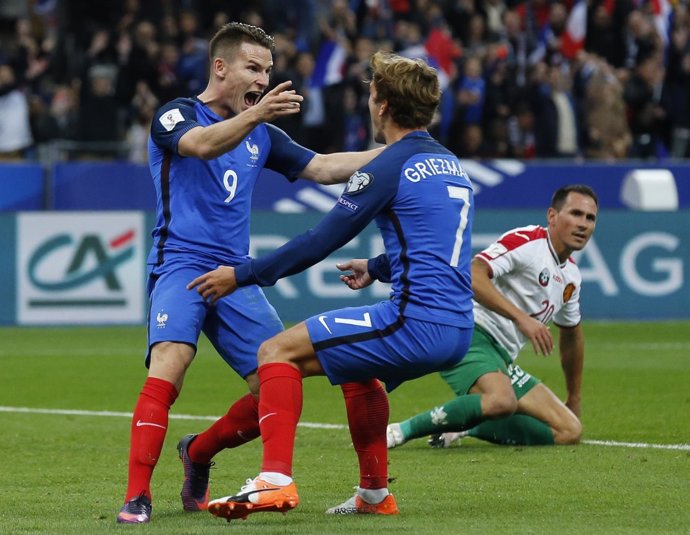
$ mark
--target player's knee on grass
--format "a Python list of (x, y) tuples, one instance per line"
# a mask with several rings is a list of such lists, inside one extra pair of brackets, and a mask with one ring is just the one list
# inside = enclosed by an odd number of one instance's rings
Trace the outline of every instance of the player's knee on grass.
[(580, 442), (582, 434), (582, 425), (578, 418), (574, 414), (570, 413), (559, 420), (557, 429), (553, 429), (554, 438), (554, 442), (559, 445), (563, 445), (576, 444)]

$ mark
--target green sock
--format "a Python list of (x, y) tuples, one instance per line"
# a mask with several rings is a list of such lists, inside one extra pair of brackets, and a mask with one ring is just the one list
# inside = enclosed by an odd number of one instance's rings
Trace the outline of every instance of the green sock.
[(401, 430), (406, 440), (449, 431), (462, 431), (472, 427), (482, 420), (480, 394), (469, 394), (457, 397), (450, 401), (429, 411), (421, 413), (401, 423)]
[(514, 414), (508, 417), (492, 420), (486, 420), (468, 431), (468, 435), (477, 438), (493, 443), (507, 445), (554, 445), (553, 432), (547, 424), (533, 417), (523, 414)]

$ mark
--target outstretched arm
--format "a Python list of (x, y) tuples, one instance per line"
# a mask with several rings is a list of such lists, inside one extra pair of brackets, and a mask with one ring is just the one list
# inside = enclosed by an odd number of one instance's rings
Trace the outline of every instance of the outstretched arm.
[[(279, 248), (264, 256), (242, 263), (235, 268), (222, 267), (198, 277), (188, 285), (189, 289), (195, 288), (208, 301), (212, 303), (234, 291), (237, 287), (254, 284), (265, 287), (273, 285), (277, 280), (300, 272), (316, 264), (356, 236), (379, 214), (388, 209), (391, 201), (396, 195), (399, 182), (394, 174), (390, 179), (372, 180), (353, 193), (344, 192), (334, 207), (314, 228), (292, 239)], [(380, 168), (386, 168), (386, 162), (379, 162)], [(371, 173), (376, 173), (377, 169), (370, 169)]]
[(178, 151), (180, 155), (196, 157), (207, 160), (214, 158), (233, 149), (257, 126), (262, 123), (271, 121), (282, 116), (295, 114), (300, 112), (303, 97), (290, 89), (291, 81), (287, 81), (278, 85), (272, 90), (266, 93), (257, 104), (233, 117), (205, 127), (197, 126), (187, 131), (179, 140)]
[(236, 267), (223, 266), (198, 277), (188, 284), (187, 289), (196, 289), (203, 298), (213, 304), (220, 298), (230, 294), (240, 286), (255, 284), (262, 286), (270, 286), (283, 277), (298, 273), (314, 265), (345, 244), (362, 231), (373, 218), (382, 204), (371, 203), (366, 206), (362, 205), (355, 215), (336, 205), (316, 227), (292, 239), (279, 248), (264, 256), (246, 262)]
[(378, 148), (360, 152), (343, 152), (328, 154), (316, 154), (302, 172), (301, 175), (305, 178), (321, 184), (332, 184), (346, 182), (352, 174), (368, 163), (385, 149), (385, 147)]
[(584, 333), (581, 324), (571, 327), (560, 327), (559, 348), (561, 359), (561, 364), (564, 374), (567, 393), (567, 397), (566, 404), (576, 416), (580, 417), (581, 389), (584, 359)]
[(532, 343), (535, 353), (547, 355), (553, 351), (553, 339), (549, 330), (546, 326), (519, 308), (501, 293), (494, 285), (491, 280), (491, 272), (489, 266), (483, 261), (476, 258), (472, 262), (472, 287), (475, 300), (485, 307), (513, 321), (519, 329)]

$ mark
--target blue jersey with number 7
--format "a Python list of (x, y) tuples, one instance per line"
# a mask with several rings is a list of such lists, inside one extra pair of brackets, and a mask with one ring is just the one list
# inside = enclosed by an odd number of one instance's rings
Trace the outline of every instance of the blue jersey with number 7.
[(279, 278), (299, 272), (318, 262), (359, 234), (374, 219), (383, 239), (390, 272), (391, 298), (399, 305), (401, 316), (462, 327), (472, 327), (472, 295), (470, 274), (472, 225), (474, 209), (472, 184), (456, 156), (423, 131), (415, 131), (389, 146), (378, 156), (352, 176), (335, 206), (316, 227), (290, 241), (276, 251), (238, 266), (236, 273), (238, 285), (257, 283), (262, 286), (273, 285)]

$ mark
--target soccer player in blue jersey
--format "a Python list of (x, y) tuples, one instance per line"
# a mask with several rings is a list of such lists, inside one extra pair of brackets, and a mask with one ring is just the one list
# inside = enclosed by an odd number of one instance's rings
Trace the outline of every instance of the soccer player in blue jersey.
[(356, 494), (327, 512), (334, 514), (397, 514), (397, 503), (387, 487), (386, 427), (389, 414), (388, 399), (379, 379), (389, 392), (404, 381), (452, 366), (461, 359), (470, 343), (473, 321), (470, 276), (473, 188), (457, 157), (432, 138), (426, 130), (441, 98), (437, 72), (422, 61), (378, 53), (372, 56), (369, 107), (375, 140), (387, 144), (387, 149), (353, 175), (333, 209), (315, 228), (293, 239), (269, 255), (231, 267), (222, 266), (189, 282), (209, 303), (248, 286), (266, 286), (317, 263), (351, 240), (375, 219), (383, 238), (386, 254), (369, 261), (369, 274), (392, 283), (391, 299), (373, 305), (335, 310), (314, 316), (262, 343), (258, 354), (260, 387), (259, 420), (264, 450), (261, 474), (243, 486), (238, 494), (209, 502), (210, 513), (230, 519), (243, 518), (256, 511), (288, 511), (299, 504), (297, 489), (291, 477), (295, 432), (302, 408), (302, 377), (325, 375), (343, 391), (353, 444), (359, 460), (360, 478)]
[(208, 478), (211, 459), (220, 450), (237, 446), (259, 436), (258, 407), (257, 351), (261, 342), (282, 331), (282, 323), (258, 286), (250, 284), (212, 307), (185, 286), (191, 279), (219, 265), (240, 265), (248, 259), (251, 195), (262, 168), (271, 168), (294, 180), (298, 175), (322, 183), (345, 182), (352, 173), (381, 152), (381, 148), (359, 153), (316, 154), (292, 141), (284, 132), (266, 122), (299, 112), (302, 99), (286, 82), (267, 92), (272, 63), (273, 39), (259, 28), (239, 23), (229, 23), (220, 29), (209, 44), (210, 76), (206, 89), (197, 97), (176, 99), (160, 107), (153, 119), (149, 144), (149, 164), (157, 195), (157, 216), (148, 263), (149, 320), (148, 329), (148, 375), (135, 407), (132, 421), (128, 481), (125, 502), (116, 519), (121, 523), (149, 523), (151, 512), (151, 478), (162, 448), (168, 425), (168, 412), (181, 390), (185, 372), (195, 356), (199, 335), (202, 330), (225, 361), (247, 382), (251, 391), (232, 405), (227, 413), (202, 434), (185, 436), (178, 445), (185, 476), (181, 497), (185, 511), (205, 510), (208, 502)]

